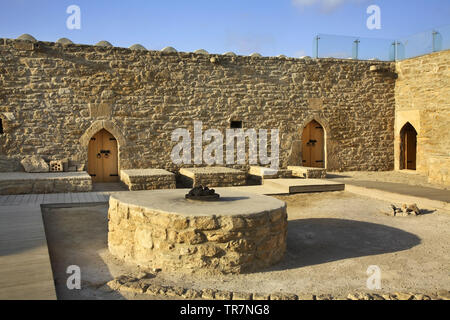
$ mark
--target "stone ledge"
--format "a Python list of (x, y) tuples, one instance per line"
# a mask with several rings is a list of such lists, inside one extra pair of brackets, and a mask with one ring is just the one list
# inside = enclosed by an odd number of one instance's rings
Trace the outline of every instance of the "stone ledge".
[(202, 289), (186, 288), (181, 286), (158, 284), (153, 275), (149, 278), (147, 274), (140, 278), (131, 276), (120, 276), (106, 283), (104, 287), (109, 288), (109, 290), (139, 294), (158, 295), (172, 297), (176, 297), (180, 299), (230, 300), (450, 300), (450, 291), (446, 290), (441, 290), (435, 293), (426, 294), (420, 293), (409, 293), (399, 292), (391, 293), (381, 292), (377, 293), (371, 292), (355, 292), (344, 295), (335, 295), (325, 294), (317, 295), (301, 293), (292, 293), (278, 292), (272, 293), (250, 292), (242, 292), (222, 290), (208, 288)]
[(281, 169), (277, 170), (269, 168), (257, 166), (250, 166), (250, 168), (248, 172), (248, 178), (253, 181), (257, 183), (263, 184), (264, 179), (269, 179), (288, 178), (292, 178), (292, 172), (291, 170), (287, 170)]
[(92, 182), (91, 178), (87, 172), (69, 172), (47, 173), (35, 173), (13, 172), (9, 172), (7, 173), (0, 173), (0, 195), (25, 194), (57, 193), (78, 192), (88, 192), (92, 190)]
[(301, 167), (303, 166), (289, 166), (288, 169), (292, 171), (292, 176), (297, 177), (309, 179), (324, 179), (326, 178), (327, 170), (323, 168)]
[(120, 177), (121, 181), (125, 183), (128, 187), (130, 191), (143, 190), (170, 189), (176, 189), (176, 183), (175, 174), (165, 170), (161, 169), (130, 169), (126, 170), (120, 170)]
[(223, 187), (242, 186), (246, 184), (246, 176), (245, 172), (235, 169), (224, 167), (200, 167), (196, 168), (182, 168), (179, 170), (179, 174), (181, 182), (187, 187), (196, 187), (201, 185), (211, 187)]

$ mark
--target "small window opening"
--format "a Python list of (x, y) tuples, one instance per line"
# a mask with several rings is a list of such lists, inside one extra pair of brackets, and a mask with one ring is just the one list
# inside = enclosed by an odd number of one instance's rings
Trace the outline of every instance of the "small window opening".
[(2, 123), (3, 119), (1, 117), (0, 120), (0, 134), (3, 134), (4, 133), (3, 128), (3, 121)]
[(241, 121), (230, 121), (230, 128), (234, 129), (238, 129), (243, 128), (243, 122)]

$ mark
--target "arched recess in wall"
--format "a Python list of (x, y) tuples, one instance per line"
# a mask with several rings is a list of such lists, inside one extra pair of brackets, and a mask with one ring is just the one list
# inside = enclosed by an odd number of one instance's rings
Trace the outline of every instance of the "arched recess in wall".
[(311, 116), (304, 120), (301, 127), (300, 133), (302, 144), (302, 148), (301, 152), (302, 156), (302, 166), (309, 167), (327, 168), (327, 133), (329, 130), (327, 123), (322, 119), (316, 116)]
[(417, 132), (413, 125), (409, 122), (406, 122), (400, 131), (400, 170), (416, 170), (417, 166)]
[(120, 149), (123, 148), (126, 142), (118, 127), (110, 120), (98, 120), (93, 123), (86, 131), (80, 139), (80, 142), (84, 152), (87, 156), (88, 161), (87, 166), (89, 174), (91, 175), (94, 182), (113, 182), (118, 181), (120, 169)]

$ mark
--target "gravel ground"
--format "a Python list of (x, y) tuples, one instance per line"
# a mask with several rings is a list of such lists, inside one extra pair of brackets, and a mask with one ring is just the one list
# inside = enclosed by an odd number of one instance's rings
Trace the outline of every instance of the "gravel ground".
[[(288, 231), (288, 248), (284, 259), (281, 263), (261, 272), (241, 275), (228, 275), (212, 277), (173, 274), (162, 271), (156, 275), (157, 282), (197, 289), (211, 288), (227, 291), (270, 293), (281, 292), (341, 296), (353, 292), (367, 291), (366, 284), (368, 266), (375, 265), (381, 269), (382, 292), (400, 292), (433, 293), (439, 290), (450, 290), (450, 235), (450, 215), (446, 212), (432, 211), (417, 217), (392, 217), (385, 214), (390, 208), (390, 203), (342, 192), (316, 194), (304, 194), (276, 197), (288, 203), (289, 226)], [(99, 288), (105, 283), (120, 275), (135, 274), (139, 271), (136, 267), (125, 265), (110, 256), (107, 249), (107, 205), (93, 207), (45, 209), (44, 218), (57, 294), (59, 299), (161, 299), (166, 297), (107, 292)], [(68, 290), (65, 284), (68, 276), (65, 272), (68, 265), (79, 265), (82, 273), (82, 290)]]

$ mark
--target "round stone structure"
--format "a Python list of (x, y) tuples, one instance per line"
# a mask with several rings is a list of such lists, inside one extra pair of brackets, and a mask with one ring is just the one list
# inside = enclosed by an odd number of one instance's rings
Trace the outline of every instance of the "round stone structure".
[(266, 196), (224, 189), (215, 190), (220, 194), (220, 201), (206, 202), (185, 199), (186, 189), (125, 192), (114, 193), (110, 196), (108, 216), (108, 246), (111, 254), (123, 261), (136, 264), (144, 268), (158, 268), (170, 272), (216, 274), (245, 273), (256, 271), (279, 262), (283, 257), (286, 250), (287, 224), (287, 214), (285, 202)]

